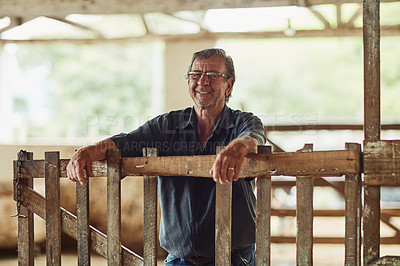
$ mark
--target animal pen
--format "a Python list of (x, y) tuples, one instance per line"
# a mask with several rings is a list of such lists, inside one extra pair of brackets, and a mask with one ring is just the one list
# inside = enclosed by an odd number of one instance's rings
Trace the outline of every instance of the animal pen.
[[(364, 63), (364, 144), (346, 143), (345, 149), (338, 151), (312, 151), (312, 145), (305, 145), (300, 152), (273, 152), (269, 146), (260, 146), (257, 154), (248, 156), (243, 167), (241, 177), (257, 177), (256, 265), (270, 265), (271, 231), (270, 227), (271, 211), (271, 176), (283, 175), (296, 177), (297, 198), (297, 234), (296, 238), (297, 256), (297, 265), (313, 265), (313, 184), (322, 178), (334, 176), (343, 178), (345, 189), (345, 265), (400, 265), (400, 256), (392, 256), (380, 257), (380, 220), (385, 218), (381, 217), (380, 202), (380, 186), (400, 186), (400, 140), (380, 140), (380, 48), (379, 1), (364, 0), (363, 9)], [(61, 230), (78, 241), (78, 265), (90, 265), (90, 249), (107, 259), (109, 265), (156, 265), (157, 223), (157, 175), (188, 176), (210, 177), (208, 173), (216, 155), (199, 156), (159, 157), (154, 149), (146, 149), (142, 158), (121, 158), (119, 151), (108, 150), (106, 161), (93, 163), (94, 176), (107, 176), (107, 236), (89, 225), (89, 186), (77, 184), (77, 216), (60, 207), (60, 178), (66, 177), (66, 166), (69, 159), (59, 159), (59, 152), (46, 152), (44, 160), (33, 160), (33, 153), (22, 152), (14, 163), (14, 197), (17, 202), (18, 216), (18, 257), (19, 265), (34, 265), (33, 244), (33, 213), (46, 220), (46, 257), (48, 265), (61, 265)], [(144, 254), (142, 258), (121, 245), (121, 189), (121, 176), (144, 176)], [(231, 207), (231, 184), (216, 184), (216, 265), (230, 265)], [(45, 178), (45, 198), (33, 190), (34, 178)], [(362, 187), (364, 201), (362, 205)]]

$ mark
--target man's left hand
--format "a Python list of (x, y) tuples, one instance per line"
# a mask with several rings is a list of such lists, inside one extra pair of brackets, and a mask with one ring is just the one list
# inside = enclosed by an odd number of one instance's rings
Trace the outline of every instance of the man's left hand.
[(218, 153), (215, 161), (210, 171), (210, 175), (212, 175), (214, 181), (223, 184), (227, 182), (238, 181), (240, 174), (245, 158), (248, 154), (256, 152), (257, 144), (257, 140), (250, 136), (244, 136), (234, 140), (220, 152)]

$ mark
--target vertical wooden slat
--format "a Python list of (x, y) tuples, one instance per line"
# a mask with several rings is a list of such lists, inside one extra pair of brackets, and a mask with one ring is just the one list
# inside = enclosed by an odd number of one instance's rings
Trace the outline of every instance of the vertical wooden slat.
[[(270, 238), (271, 234), (270, 224), (271, 214), (271, 177), (258, 177), (257, 180), (257, 190), (256, 221), (256, 265), (261, 265), (270, 266), (270, 260), (271, 242)], [(258, 153), (268, 154), (272, 152), (271, 146), (258, 146)]]
[[(232, 183), (228, 182), (224, 184), (216, 183), (216, 202), (215, 225), (215, 265), (220, 266), (231, 265), (231, 235), (232, 195)], [(217, 147), (217, 153), (221, 151), (224, 147)]]
[[(33, 213), (26, 208), (21, 205), (20, 213), (26, 217), (18, 217), (18, 265), (30, 265), (30, 266), (34, 265), (34, 217)], [(29, 188), (33, 188), (33, 178), (28, 179), (21, 179), (20, 182), (21, 186), (25, 186)], [(25, 160), (33, 160), (33, 153), (25, 153), (24, 151), (22, 159)], [(14, 172), (15, 178), (18, 173)]]
[[(313, 265), (313, 177), (302, 177), (300, 176), (296, 178), (297, 211), (296, 209), (297, 226), (296, 247), (297, 251), (296, 256), (297, 265)], [(306, 144), (302, 150), (302, 152), (312, 152), (313, 149), (312, 144)]]
[(47, 265), (61, 265), (61, 221), (60, 198), (60, 175), (59, 156), (59, 152), (45, 152), (45, 185), (46, 207), (46, 253)]
[(76, 191), (77, 213), (77, 243), (78, 265), (90, 265), (90, 239), (89, 216), (89, 181), (85, 184), (81, 184), (78, 182), (76, 182)]
[[(364, 54), (364, 132), (365, 140), (380, 140), (380, 47), (380, 17), (379, 0), (363, 0), (363, 32)], [(380, 232), (380, 186), (366, 186), (364, 189), (364, 201), (363, 224), (364, 240), (363, 251), (364, 263), (365, 265), (379, 258)]]
[[(355, 175), (346, 175), (345, 178), (345, 266), (361, 265), (361, 212), (362, 208), (361, 203), (361, 174)], [(361, 145), (356, 143), (346, 143), (346, 150), (355, 150), (361, 153)]]
[[(157, 265), (157, 176), (149, 176), (145, 175), (143, 178), (144, 182), (144, 265), (150, 265), (154, 266)], [(158, 150), (155, 148), (143, 148), (143, 156), (148, 157), (156, 157), (158, 154)]]
[(119, 150), (107, 150), (107, 219), (107, 257), (108, 265), (121, 265), (121, 154)]

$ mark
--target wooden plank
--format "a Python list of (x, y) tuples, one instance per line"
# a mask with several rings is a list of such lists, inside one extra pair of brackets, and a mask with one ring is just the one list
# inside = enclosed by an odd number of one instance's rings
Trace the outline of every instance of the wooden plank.
[[(296, 217), (297, 226), (296, 245), (296, 261), (297, 265), (313, 265), (313, 196), (313, 179), (309, 177), (301, 176), (296, 177), (296, 210), (297, 208)], [(313, 147), (312, 144), (306, 144), (300, 152), (308, 153), (312, 152)]]
[(90, 265), (90, 239), (89, 216), (89, 182), (85, 184), (81, 184), (77, 181), (76, 183), (77, 220), (77, 247), (78, 261), (78, 265)]
[[(376, 141), (380, 139), (380, 110), (381, 106), (380, 99), (380, 8), (380, 0), (363, 0), (363, 24), (364, 70), (364, 136), (366, 141)], [(363, 224), (364, 239), (363, 252), (363, 263), (366, 265), (379, 258), (380, 238), (380, 186), (366, 186), (364, 189), (364, 201)]]
[[(20, 214), (26, 217), (19, 216), (18, 219), (18, 265), (34, 265), (34, 217), (33, 213), (23, 206), (21, 204)], [(20, 185), (30, 188), (33, 188), (33, 179), (20, 179)], [(33, 154), (24, 152), (22, 156), (22, 160), (33, 160)], [(16, 179), (18, 174), (14, 169), (14, 176)]]
[(364, 170), (364, 185), (389, 185), (400, 186), (400, 140), (364, 140), (364, 154), (363, 158)]
[(379, 16), (380, 16), (379, 0), (363, 0), (363, 27), (364, 61), (364, 128), (365, 140), (380, 140), (380, 126), (381, 122), (380, 117), (380, 20)]
[[(361, 175), (359, 174), (357, 175), (346, 175), (345, 178), (345, 265), (361, 265), (361, 212), (362, 208), (361, 197)], [(346, 149), (356, 150), (361, 154), (361, 145), (353, 143), (346, 143)]]
[[(232, 249), (231, 244), (232, 202), (232, 182), (228, 182), (224, 184), (216, 183), (216, 195), (215, 218), (215, 265), (220, 266), (231, 265), (231, 251)], [(221, 151), (224, 147), (217, 147), (217, 153)]]
[[(270, 225), (271, 217), (271, 177), (267, 178), (258, 178), (256, 183), (257, 187), (256, 219), (256, 265), (264, 265), (269, 266), (271, 262), (271, 223)], [(272, 153), (271, 146), (258, 146), (258, 154), (268, 154)]]
[(60, 177), (59, 158), (59, 152), (45, 152), (45, 181), (46, 211), (46, 257), (47, 265), (61, 265), (61, 223), (60, 200), (60, 182), (59, 175)]
[[(360, 170), (360, 161), (357, 152), (344, 150), (340, 151), (318, 151), (307, 153), (274, 153), (269, 155), (253, 154), (246, 157), (240, 177), (275, 176), (311, 176), (316, 177), (337, 176), (341, 176), (345, 174), (357, 174)], [(216, 157), (215, 155), (202, 155), (198, 156), (178, 156), (148, 157), (122, 158), (122, 176), (128, 176), (153, 175), (178, 176), (190, 176), (211, 177), (209, 171)], [(22, 173), (24, 178), (44, 178), (44, 173), (40, 168), (44, 162), (40, 160), (23, 162), (23, 169)], [(93, 162), (94, 176), (106, 176), (106, 168), (104, 162)], [(69, 160), (61, 160), (61, 177), (67, 178), (65, 169)]]
[(364, 200), (363, 223), (363, 236), (364, 234), (363, 243), (363, 258), (364, 264), (366, 265), (375, 260), (379, 258), (380, 242), (381, 241), (380, 236), (380, 186), (365, 186), (364, 189)]
[[(145, 175), (143, 180), (144, 186), (144, 265), (157, 265), (157, 181), (158, 177)], [(150, 157), (156, 157), (158, 154), (158, 150), (155, 148), (143, 148), (143, 156)]]
[[(23, 162), (22, 167), (22, 176), (25, 178), (45, 178), (44, 169), (44, 160), (31, 160)], [(95, 177), (107, 177), (107, 168), (106, 161), (96, 161), (92, 163), (93, 172)], [(59, 159), (60, 169), (60, 178), (67, 178), (66, 168), (70, 160), (68, 159)], [(16, 164), (16, 161), (13, 162)]]
[[(313, 243), (316, 244), (341, 244), (341, 245), (345, 244), (345, 238), (343, 237), (331, 237), (325, 236), (327, 237), (314, 237), (313, 239)], [(296, 242), (296, 237), (294, 236), (271, 236), (271, 242), (274, 243), (288, 243), (295, 244)], [(395, 237), (382, 237), (381, 240), (381, 244), (391, 244), (398, 245), (399, 241), (399, 239)]]
[(374, 261), (367, 265), (372, 266), (383, 266), (388, 265), (386, 266), (400, 265), (400, 256), (384, 256)]
[[(379, 0), (363, 0), (363, 26), (364, 60), (364, 136), (366, 141), (375, 141), (380, 139), (380, 47), (380, 17)], [(380, 186), (366, 186), (364, 189), (364, 207), (363, 220), (364, 242), (363, 251), (364, 265), (379, 258), (380, 226)]]
[(112, 266), (117, 265), (121, 265), (121, 154), (119, 150), (107, 150), (106, 156), (107, 160), (107, 234), (108, 238), (107, 245), (107, 257), (108, 265)]
[[(364, 125), (344, 124), (317, 124), (313, 125), (309, 124), (305, 124), (301, 125), (268, 125), (264, 126), (264, 131), (266, 132), (277, 131), (310, 131), (331, 130), (360, 130), (360, 131), (364, 129)], [(400, 124), (382, 124), (381, 126), (381, 130), (399, 130), (400, 128)]]
[[(201, 32), (194, 34), (190, 33), (186, 34), (149, 34), (138, 36), (115, 38), (87, 38), (83, 39), (71, 38), (33, 39), (0, 39), (0, 44), (14, 43), (15, 44), (65, 44), (65, 43), (78, 45), (99, 44), (107, 44), (105, 43), (119, 44), (142, 43), (162, 40), (175, 42), (180, 40), (189, 41), (197, 41), (205, 38), (210, 39), (220, 38), (251, 39), (286, 38), (282, 30), (278, 30), (274, 31), (244, 32)], [(325, 30), (326, 29), (306, 30), (296, 30), (296, 34), (290, 38), (334, 37), (342, 36), (349, 37), (355, 36), (360, 38), (362, 35), (362, 28), (347, 27), (343, 29), (334, 29), (336, 28)], [(381, 32), (382, 36), (396, 36), (400, 35), (400, 25), (381, 25)]]
[[(68, 14), (74, 13), (79, 14), (130, 14), (152, 12), (171, 12), (193, 10), (191, 11), (224, 8), (242, 8), (263, 7), (286, 6), (299, 6), (299, 0), (254, 0), (250, 1), (246, 0), (233, 1), (199, 0), (183, 1), (173, 0), (169, 1), (143, 0), (138, 0), (133, 2), (126, 0), (113, 1), (99, 0), (92, 2), (88, 2), (84, 0), (57, 1), (43, 0), (31, 0), (29, 5), (22, 0), (0, 0), (0, 6), (2, 6), (0, 16), (27, 16), (32, 17), (43, 15), (47, 15), (64, 17)], [(306, 0), (308, 6), (327, 4), (332, 4), (332, 0)], [(340, 3), (361, 3), (361, 0), (341, 0)], [(392, 2), (395, 0), (382, 0), (382, 2)]]
[[(360, 170), (359, 161), (359, 157), (357, 153), (353, 151), (318, 151), (307, 153), (277, 153), (268, 155), (258, 154), (253, 154), (246, 157), (241, 173), (240, 177), (275, 176), (283, 175), (288, 176), (341, 176), (347, 173), (357, 174)], [(215, 160), (215, 155), (208, 155), (204, 156), (178, 156), (147, 158), (128, 158), (123, 161), (123, 175), (143, 175), (143, 174), (172, 176), (176, 175), (185, 176), (195, 176), (210, 177), (209, 170)]]
[[(345, 210), (341, 209), (335, 209), (331, 210), (313, 210), (313, 216), (316, 217), (344, 217), (345, 215)], [(285, 217), (295, 217), (296, 215), (296, 210), (294, 209), (271, 209), (271, 214), (272, 216)], [(400, 209), (382, 209), (380, 214), (390, 217), (400, 217)]]
[[(23, 196), (22, 205), (43, 219), (47, 218), (46, 217), (45, 198), (34, 190), (24, 187), (22, 187)], [(91, 249), (101, 256), (107, 259), (107, 236), (92, 226), (90, 226), (90, 233), (91, 239), (90, 243)], [(77, 239), (77, 217), (63, 208), (61, 208), (61, 215), (62, 231), (74, 239)], [(134, 253), (122, 245), (122, 256), (124, 265), (143, 265), (143, 259), (138, 255)]]

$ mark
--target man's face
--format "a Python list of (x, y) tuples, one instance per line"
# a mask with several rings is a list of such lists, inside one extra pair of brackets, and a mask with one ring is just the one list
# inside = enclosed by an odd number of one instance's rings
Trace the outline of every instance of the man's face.
[(195, 109), (207, 109), (214, 112), (220, 112), (225, 103), (225, 97), (228, 96), (232, 89), (233, 83), (234, 83), (232, 78), (226, 79), (218, 74), (226, 74), (226, 68), (224, 59), (218, 56), (217, 56), (206, 59), (197, 59), (193, 62), (191, 72), (215, 72), (218, 78), (212, 79), (205, 74), (200, 74), (199, 79), (189, 77), (188, 82), (189, 88), (189, 92), (195, 104)]

